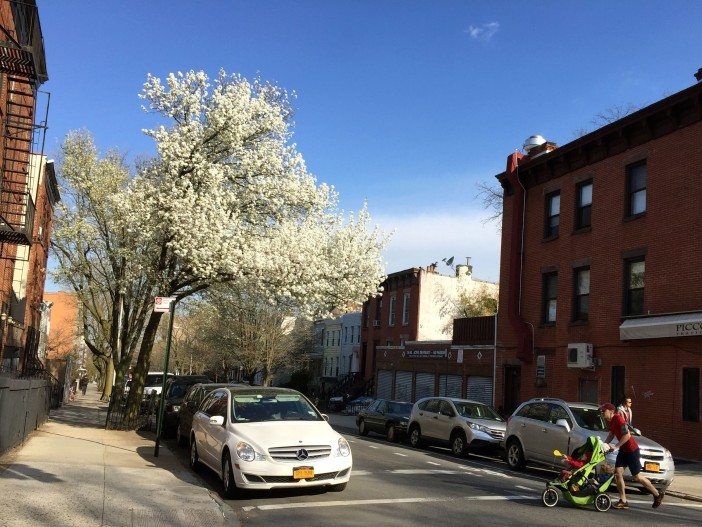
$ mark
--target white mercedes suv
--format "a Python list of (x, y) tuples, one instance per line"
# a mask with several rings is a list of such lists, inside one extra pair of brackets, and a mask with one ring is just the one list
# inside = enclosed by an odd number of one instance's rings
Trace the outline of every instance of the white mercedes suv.
[(190, 435), (190, 465), (195, 470), (202, 463), (218, 473), (222, 479), (225, 497), (234, 497), (239, 489), (297, 488), (323, 485), (334, 491), (344, 490), (350, 478), (352, 457), (348, 442), (328, 424), (325, 417), (300, 393), (291, 389), (245, 386), (219, 388), (210, 393), (202, 402), (193, 419)]

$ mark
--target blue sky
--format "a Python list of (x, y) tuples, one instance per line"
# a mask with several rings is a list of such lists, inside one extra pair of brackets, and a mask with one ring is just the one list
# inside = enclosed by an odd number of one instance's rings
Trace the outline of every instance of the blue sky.
[(247, 1), (161, 0), (112, 2), (39, 0), (50, 80), (44, 87), (53, 93), (46, 150), (54, 155), (67, 130), (82, 128), (91, 130), (102, 148), (117, 147), (133, 155), (153, 153), (153, 143), (140, 132), (151, 123), (136, 98), (147, 72), (162, 76), (176, 70), (203, 69), (214, 75), (220, 68), (272, 81), (298, 93), (295, 140), (317, 178), (337, 186), (345, 209), (358, 209), (366, 198), (371, 211), (382, 227), (396, 232), (386, 254), (389, 272), (430, 263), (448, 256), (472, 256), (477, 277), (498, 280), (499, 234), (494, 226), (483, 226), (474, 184), (504, 170), (505, 158), (533, 132), (564, 145), (599, 112), (614, 105), (645, 105), (693, 84), (693, 74), (702, 64), (702, 2), (565, 2), (383, 1)]

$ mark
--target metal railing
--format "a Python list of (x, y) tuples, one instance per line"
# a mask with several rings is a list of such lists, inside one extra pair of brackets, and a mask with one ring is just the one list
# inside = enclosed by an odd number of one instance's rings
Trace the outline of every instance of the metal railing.
[(110, 397), (106, 419), (105, 428), (109, 430), (137, 430), (150, 429), (155, 422), (158, 405), (159, 400), (157, 394), (153, 393), (143, 399), (137, 413), (133, 415), (128, 415), (128, 403), (129, 393), (113, 391)]

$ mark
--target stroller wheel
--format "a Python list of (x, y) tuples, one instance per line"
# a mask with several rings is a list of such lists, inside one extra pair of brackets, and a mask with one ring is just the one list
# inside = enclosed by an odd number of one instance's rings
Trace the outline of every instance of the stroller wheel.
[(611, 499), (607, 494), (601, 493), (596, 496), (595, 502), (595, 506), (597, 510), (601, 512), (605, 512), (609, 510), (611, 506)]
[(549, 487), (544, 490), (542, 496), (542, 500), (543, 504), (547, 507), (553, 507), (559, 502), (559, 497), (558, 492), (553, 488)]

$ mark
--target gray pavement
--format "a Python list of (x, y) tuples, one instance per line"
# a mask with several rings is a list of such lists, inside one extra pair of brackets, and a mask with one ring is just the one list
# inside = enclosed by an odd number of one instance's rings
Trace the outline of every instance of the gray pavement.
[(52, 412), (50, 420), (21, 447), (2, 460), (0, 467), (0, 524), (4, 527), (25, 527), (100, 526), (108, 527), (238, 525), (233, 514), (226, 518), (218, 500), (201, 484), (199, 479), (181, 464), (168, 449), (161, 449), (159, 458), (153, 458), (153, 437), (136, 433), (104, 430), (105, 404), (100, 402), (95, 386), (91, 384), (87, 395)]

